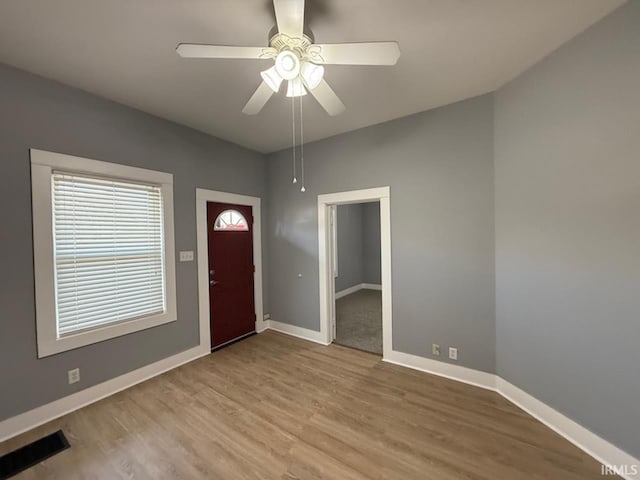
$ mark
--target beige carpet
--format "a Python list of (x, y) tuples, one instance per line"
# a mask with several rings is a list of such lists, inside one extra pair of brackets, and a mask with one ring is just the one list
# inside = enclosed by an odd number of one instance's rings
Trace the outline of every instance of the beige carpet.
[(377, 354), (382, 354), (382, 312), (381, 291), (364, 289), (336, 300), (336, 338), (335, 343)]

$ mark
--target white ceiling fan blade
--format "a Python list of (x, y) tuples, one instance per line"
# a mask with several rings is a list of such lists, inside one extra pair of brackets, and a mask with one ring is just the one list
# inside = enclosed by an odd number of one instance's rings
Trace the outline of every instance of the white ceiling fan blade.
[(211, 58), (234, 59), (260, 59), (273, 58), (277, 54), (276, 50), (270, 47), (248, 46), (232, 46), (220, 45), (190, 44), (182, 43), (177, 46), (176, 50), (179, 55), (184, 58)]
[(290, 37), (301, 38), (303, 33), (304, 15), (304, 0), (273, 0), (277, 23), (279, 33), (284, 34)]
[(395, 65), (400, 55), (400, 51), (398, 43), (394, 41), (384, 42), (348, 43), (336, 44), (316, 44), (310, 47), (308, 52), (311, 56), (310, 60), (315, 63), (354, 65)]
[(260, 112), (264, 106), (274, 93), (272, 89), (263, 81), (256, 90), (245, 106), (242, 111), (245, 114), (250, 115), (254, 115)]
[(329, 115), (334, 116), (338, 115), (345, 111), (346, 107), (325, 80), (322, 80), (317, 87), (310, 91), (314, 97), (327, 112)]

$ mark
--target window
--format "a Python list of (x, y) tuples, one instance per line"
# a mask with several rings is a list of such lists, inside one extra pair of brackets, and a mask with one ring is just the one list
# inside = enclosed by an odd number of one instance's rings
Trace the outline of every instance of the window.
[(61, 337), (78, 331), (165, 312), (165, 288), (162, 247), (162, 202), (161, 189), (157, 186), (56, 172), (53, 172), (53, 222), (57, 333)]
[(166, 323), (176, 319), (172, 200), (172, 175), (36, 150), (31, 150), (34, 216), (34, 255), (35, 259), (38, 353), (41, 357)]
[(214, 224), (214, 231), (248, 231), (248, 224), (244, 216), (236, 210), (225, 210), (218, 215)]

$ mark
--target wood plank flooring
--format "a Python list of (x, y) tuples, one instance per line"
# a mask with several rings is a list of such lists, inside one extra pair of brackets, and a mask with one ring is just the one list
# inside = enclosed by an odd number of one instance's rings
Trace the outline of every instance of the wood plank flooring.
[(335, 345), (325, 347), (271, 331), (252, 337), (75, 412), (0, 445), (1, 455), (62, 427), (73, 447), (14, 478), (19, 479), (313, 479), (359, 479), (516, 480), (520, 479), (569, 480), (601, 479), (600, 464), (495, 393), (383, 362), (377, 356)]

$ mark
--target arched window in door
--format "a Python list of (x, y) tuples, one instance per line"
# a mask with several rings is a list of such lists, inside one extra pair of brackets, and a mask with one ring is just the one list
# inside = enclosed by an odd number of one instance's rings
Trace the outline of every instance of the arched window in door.
[(244, 216), (239, 211), (230, 209), (222, 212), (218, 215), (214, 224), (214, 231), (249, 231), (248, 224)]

